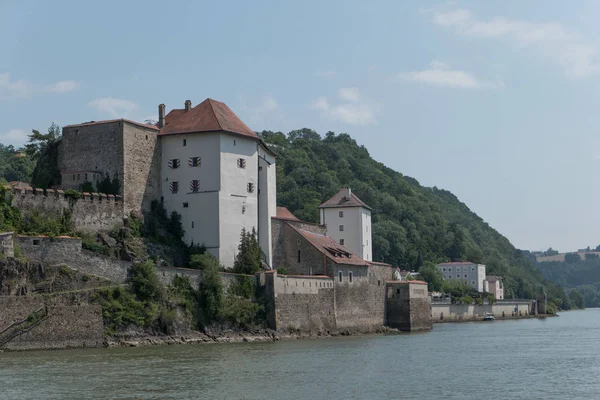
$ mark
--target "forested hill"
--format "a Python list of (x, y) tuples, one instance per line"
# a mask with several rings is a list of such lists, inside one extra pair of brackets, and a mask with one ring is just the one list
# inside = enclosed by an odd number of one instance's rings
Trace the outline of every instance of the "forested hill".
[(401, 266), (407, 269), (417, 269), (426, 261), (435, 262), (457, 260), (466, 260), (487, 264), (487, 274), (504, 276), (506, 297), (534, 298), (542, 284), (548, 292), (549, 298), (553, 298), (565, 308), (569, 308), (569, 300), (561, 288), (545, 280), (539, 270), (517, 249), (504, 237), (492, 228), (449, 191), (421, 186), (417, 180), (399, 173), (372, 159), (366, 147), (360, 146), (347, 134), (336, 135), (330, 131), (323, 138), (313, 130), (303, 129), (290, 132), (287, 136), (280, 132), (263, 131), (260, 135), (278, 154), (277, 178), (278, 182), (278, 205), (288, 207), (298, 218), (308, 221), (319, 222), (318, 206), (337, 192), (340, 187), (349, 187), (365, 202), (373, 208), (373, 259)]

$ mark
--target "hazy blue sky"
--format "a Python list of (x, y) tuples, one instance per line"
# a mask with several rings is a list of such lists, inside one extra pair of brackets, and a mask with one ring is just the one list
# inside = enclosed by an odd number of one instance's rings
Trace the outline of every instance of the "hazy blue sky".
[(599, 95), (600, 1), (485, 1), (445, 2), (357, 1), (172, 1), (24, 1), (0, 0), (0, 143), (22, 144), (31, 128), (46, 129), (53, 120), (60, 125), (120, 117), (142, 120), (156, 115), (157, 105), (164, 102), (168, 108), (182, 108), (186, 98), (195, 104), (209, 97), (225, 102), (252, 128), (287, 131), (308, 126), (323, 134), (329, 130), (349, 133), (378, 160), (426, 185), (449, 189), (519, 248), (571, 250), (600, 244), (600, 182), (600, 108)]

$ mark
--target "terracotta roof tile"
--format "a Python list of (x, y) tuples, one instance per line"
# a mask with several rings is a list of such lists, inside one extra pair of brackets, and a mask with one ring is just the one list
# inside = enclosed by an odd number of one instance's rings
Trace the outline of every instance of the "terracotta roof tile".
[(287, 220), (300, 221), (298, 218), (285, 207), (277, 207), (276, 210), (276, 218), (278, 219)]
[(184, 109), (175, 109), (170, 111), (165, 118), (165, 126), (161, 128), (159, 135), (166, 135), (190, 133), (211, 132), (223, 131), (257, 139), (259, 139), (255, 132), (242, 122), (225, 103), (219, 102), (211, 99), (207, 99), (188, 111)]
[(372, 210), (371, 208), (353, 193), (350, 194), (350, 199), (346, 198), (347, 190), (349, 189), (343, 188), (331, 198), (320, 205), (320, 208), (327, 208), (350, 207), (363, 207)]
[(327, 236), (318, 234), (294, 227), (292, 224), (286, 223), (289, 226), (302, 236), (319, 251), (328, 257), (329, 259), (338, 264), (345, 264), (361, 266), (368, 266), (367, 262), (343, 246), (333, 239)]

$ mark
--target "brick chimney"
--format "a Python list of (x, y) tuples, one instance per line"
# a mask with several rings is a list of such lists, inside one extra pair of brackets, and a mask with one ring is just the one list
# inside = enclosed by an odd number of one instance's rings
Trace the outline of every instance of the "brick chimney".
[(346, 193), (345, 197), (348, 202), (351, 198), (351, 190), (350, 188), (346, 188)]
[(190, 111), (191, 107), (191, 102), (190, 100), (186, 100), (185, 103), (185, 110), (186, 112)]
[(164, 127), (165, 123), (165, 104), (160, 104), (158, 107), (158, 114), (159, 118), (158, 123), (158, 128), (160, 128)]

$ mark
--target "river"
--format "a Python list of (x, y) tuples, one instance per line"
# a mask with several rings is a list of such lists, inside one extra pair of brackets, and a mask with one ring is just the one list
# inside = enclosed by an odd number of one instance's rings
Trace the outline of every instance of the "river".
[(428, 333), (375, 336), (362, 336), (261, 343), (218, 344), (107, 349), (93, 349), (8, 353), (0, 353), (0, 399), (361, 399), (596, 399), (600, 391), (600, 309), (563, 313), (557, 318), (470, 323), (438, 324)]

